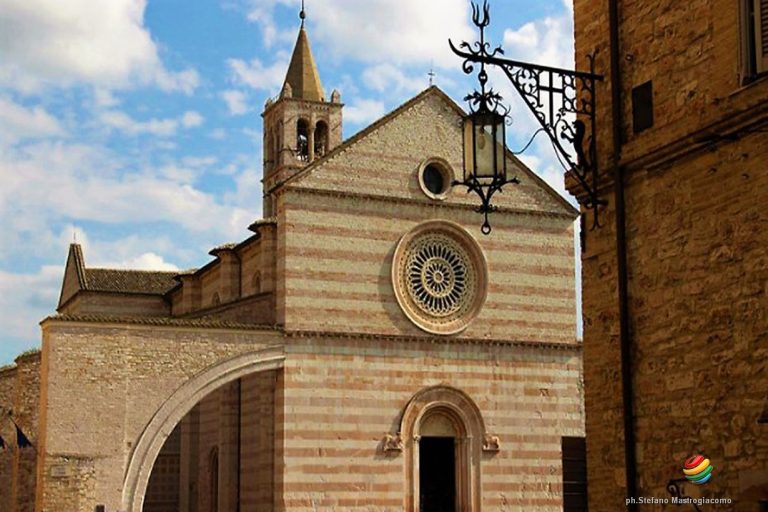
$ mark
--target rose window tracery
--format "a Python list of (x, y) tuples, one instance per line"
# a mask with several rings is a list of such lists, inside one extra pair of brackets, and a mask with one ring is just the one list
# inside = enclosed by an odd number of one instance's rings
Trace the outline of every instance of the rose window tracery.
[(485, 298), (486, 272), (484, 257), (476, 242), (460, 227), (452, 223), (433, 221), (420, 226), (402, 238), (395, 253), (393, 269), (393, 283), (397, 299), (406, 316), (423, 330), (438, 334), (452, 334), (465, 328), (478, 312)]

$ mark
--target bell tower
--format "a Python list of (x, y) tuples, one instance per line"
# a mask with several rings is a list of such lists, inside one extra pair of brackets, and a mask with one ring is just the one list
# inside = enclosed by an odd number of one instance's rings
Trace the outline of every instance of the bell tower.
[(342, 140), (342, 110), (341, 95), (336, 89), (332, 92), (330, 102), (326, 99), (304, 25), (305, 12), (303, 4), (300, 14), (301, 24), (295, 46), (281, 92), (276, 99), (268, 99), (263, 113), (263, 167), (264, 217), (274, 216), (273, 193), (283, 182), (314, 161), (338, 146)]

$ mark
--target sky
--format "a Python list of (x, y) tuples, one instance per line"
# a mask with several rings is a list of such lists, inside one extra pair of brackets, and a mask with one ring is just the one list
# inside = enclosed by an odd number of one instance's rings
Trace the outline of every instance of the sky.
[[(39, 346), (39, 320), (55, 312), (68, 246), (74, 239), (83, 246), (87, 266), (171, 270), (198, 267), (209, 261), (208, 251), (214, 246), (248, 237), (247, 226), (261, 216), (261, 113), (266, 99), (279, 93), (299, 27), (300, 0), (0, 0), (0, 245), (0, 365), (11, 362), (19, 352)], [(447, 39), (475, 41), (469, 0), (306, 0), (306, 26), (326, 95), (336, 88), (342, 93), (345, 139), (429, 86), (429, 70), (434, 70), (434, 83), (459, 102), (478, 82), (461, 71), (461, 60), (449, 51)], [(573, 68), (572, 0), (491, 0), (490, 41), (503, 46), (507, 58)], [(538, 126), (504, 79), (492, 71), (491, 81), (513, 108), (507, 143), (512, 150), (524, 147)], [(544, 137), (538, 137), (521, 159), (564, 196), (562, 170)]]

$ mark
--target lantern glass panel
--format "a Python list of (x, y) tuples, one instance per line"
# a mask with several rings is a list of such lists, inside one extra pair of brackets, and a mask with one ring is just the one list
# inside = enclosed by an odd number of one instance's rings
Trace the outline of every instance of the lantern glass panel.
[(496, 168), (497, 176), (503, 179), (506, 179), (505, 131), (504, 118), (501, 116), (495, 116), (497, 122), (495, 126), (495, 145), (494, 143), (496, 154)]
[(464, 135), (464, 180), (467, 181), (474, 176), (474, 140), (473, 123), (471, 117), (465, 118), (463, 123)]
[(493, 178), (495, 175), (495, 162), (494, 153), (495, 149), (493, 129), (493, 124), (487, 121), (491, 121), (490, 116), (485, 115), (474, 118), (474, 130), (475, 174), (477, 178)]

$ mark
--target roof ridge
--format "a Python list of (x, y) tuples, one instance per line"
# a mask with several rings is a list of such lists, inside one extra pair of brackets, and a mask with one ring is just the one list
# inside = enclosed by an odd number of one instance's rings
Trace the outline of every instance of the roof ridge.
[(424, 98), (430, 93), (438, 93), (443, 97), (448, 99), (452, 107), (460, 111), (464, 116), (464, 111), (445, 93), (437, 85), (432, 85), (417, 94), (364, 128), (360, 130), (345, 140), (340, 144), (320, 158), (318, 158), (295, 174), (271, 189), (270, 192), (287, 185), (295, 181), (299, 181), (304, 177), (310, 174), (314, 169), (347, 149), (352, 145), (377, 129), (385, 125), (409, 108)]
[(178, 269), (176, 270), (162, 270), (140, 269), (125, 268), (105, 267), (85, 267), (85, 271), (96, 270), (105, 270), (112, 271), (129, 272), (133, 272), (140, 273), (138, 272), (151, 273), (161, 273), (176, 274), (183, 271)]

